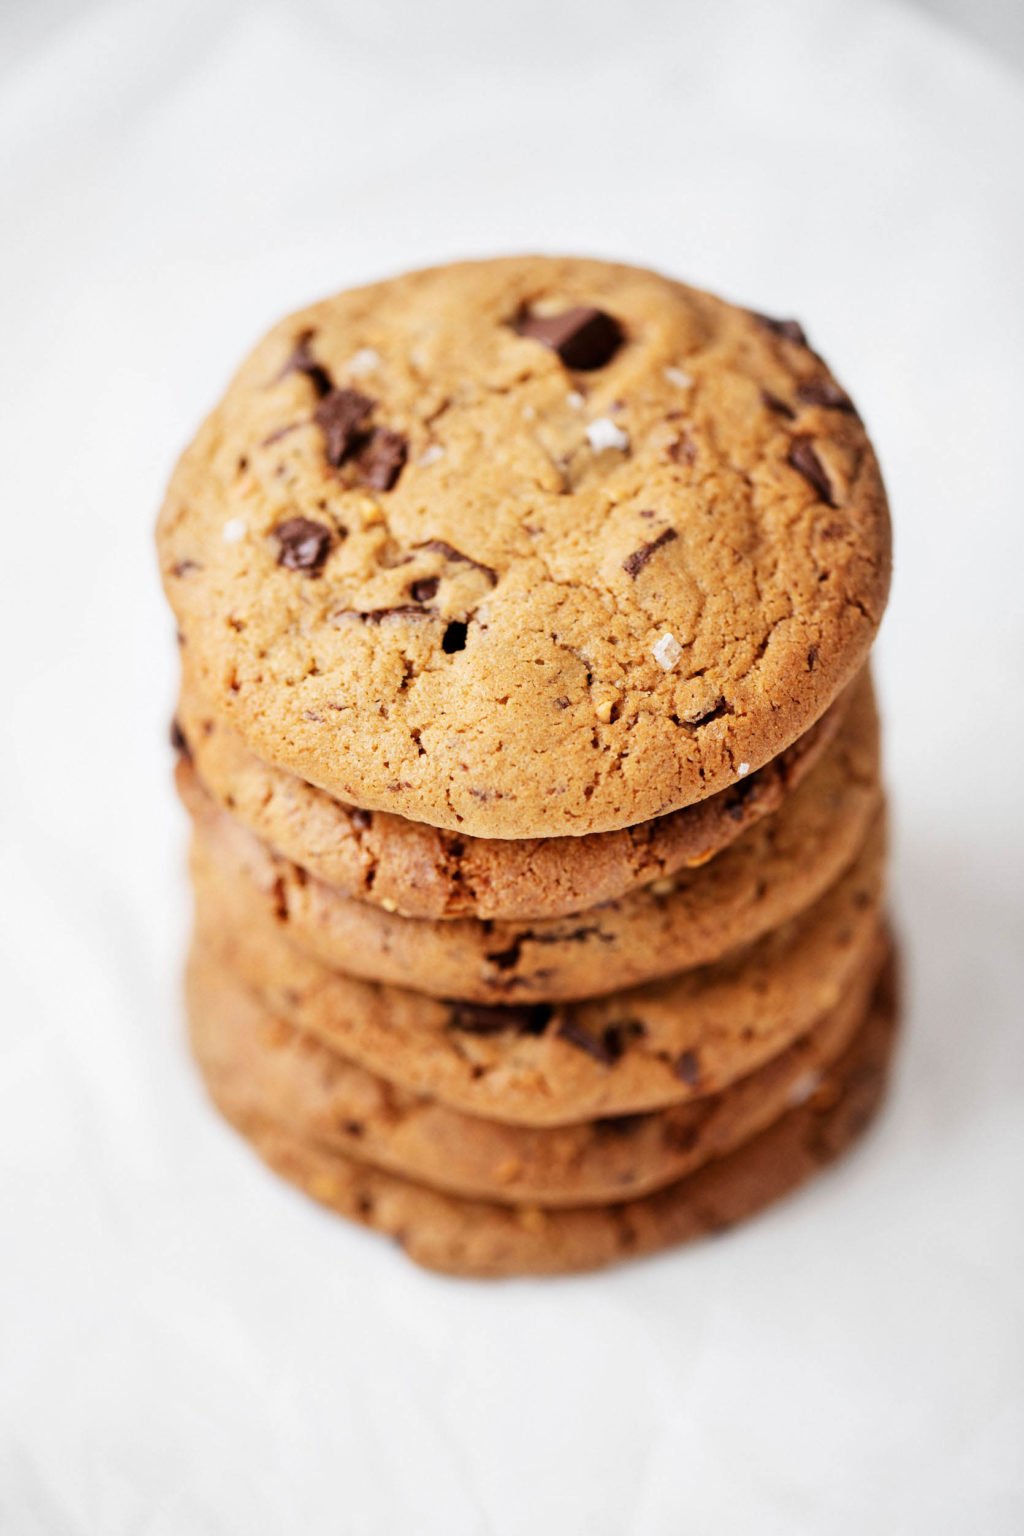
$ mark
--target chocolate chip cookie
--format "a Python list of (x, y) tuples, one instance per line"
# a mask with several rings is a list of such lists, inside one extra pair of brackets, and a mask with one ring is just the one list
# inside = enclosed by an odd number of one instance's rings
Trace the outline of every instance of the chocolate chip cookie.
[(660, 1108), (722, 1090), (782, 1051), (836, 1006), (868, 964), (879, 939), (885, 835), (879, 822), (850, 871), (807, 912), (720, 963), (585, 1002), (490, 1005), (447, 1000), (334, 972), (281, 936), (283, 927), (257, 905), (251, 909), (236, 880), (217, 862), (195, 868), (197, 931), (210, 952), (256, 993), (270, 1011), (387, 1080), (469, 1113), (514, 1124), (554, 1125)]
[(763, 817), (778, 809), (787, 793), (801, 782), (833, 739), (853, 696), (870, 687), (866, 674), (854, 682), (792, 746), (729, 789), (666, 816), (619, 831), (542, 839), (489, 839), (457, 835), (384, 812), (371, 812), (343, 803), (291, 773), (257, 757), (202, 698), (188, 672), (187, 656), (173, 738), (180, 753), (191, 761), (204, 788), (220, 806), (275, 851), (345, 895), (408, 917), (438, 919), (472, 916), (485, 920), (528, 920), (564, 916), (617, 899), (633, 889), (705, 863)]
[(825, 1069), (817, 1089), (758, 1135), (682, 1179), (655, 1192), (619, 1203), (555, 1209), (460, 1199), (350, 1157), (323, 1142), (284, 1128), (223, 1090), (223, 1079), (212, 1077), (209, 1086), (217, 1104), (273, 1169), (329, 1208), (395, 1238), (415, 1262), (449, 1274), (485, 1277), (576, 1272), (644, 1255), (726, 1228), (794, 1189), (840, 1155), (869, 1125), (884, 1092), (896, 1032), (894, 984), (890, 969), (878, 985), (865, 1022), (843, 1054)]
[(278, 920), (289, 940), (325, 963), (356, 976), (481, 1003), (530, 1002), (599, 995), (715, 960), (795, 916), (829, 888), (855, 858), (880, 807), (877, 722), (869, 689), (851, 708), (832, 747), (775, 814), (762, 820), (711, 863), (635, 890), (620, 899), (569, 918), (539, 920), (530, 924), (485, 922), (471, 918), (443, 921), (407, 919), (343, 896), (269, 850), (200, 791), (186, 762), (179, 765), (178, 782), (194, 819), (200, 864), (216, 863), (235, 880), (237, 904), (260, 903), (266, 916)]
[(198, 688), (253, 752), (350, 804), (482, 838), (528, 838), (603, 833), (662, 816), (732, 786), (787, 748), (820, 717), (862, 665), (885, 605), (890, 567), (889, 517), (877, 462), (854, 406), (794, 323), (768, 319), (647, 271), (577, 258), (524, 257), (435, 268), (339, 295), (281, 322), (254, 351), (179, 462), (161, 515), (158, 537), (163, 575)]
[(201, 939), (190, 960), (188, 987), (192, 1047), (204, 1075), (220, 1103), (230, 1105), (232, 1119), (262, 1118), (306, 1139), (443, 1191), (505, 1203), (559, 1206), (613, 1202), (650, 1192), (682, 1177), (747, 1140), (820, 1089), (827, 1069), (846, 1049), (863, 1021), (882, 961), (876, 955), (833, 1010), (790, 1047), (723, 1092), (659, 1111), (553, 1128), (514, 1126), (470, 1116), (392, 1085), (268, 1012), (231, 972), (204, 953)]

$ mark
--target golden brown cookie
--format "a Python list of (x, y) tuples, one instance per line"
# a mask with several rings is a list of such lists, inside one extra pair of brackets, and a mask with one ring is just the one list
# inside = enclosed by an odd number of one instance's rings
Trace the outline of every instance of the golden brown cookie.
[(323, 962), (351, 974), (445, 997), (487, 1003), (523, 1003), (599, 995), (714, 961), (795, 916), (828, 889), (855, 858), (880, 805), (877, 722), (869, 691), (851, 708), (831, 749), (773, 816), (761, 820), (727, 850), (701, 869), (683, 872), (576, 916), (528, 923), (492, 923), (470, 918), (442, 921), (407, 919), (343, 896), (269, 850), (201, 792), (188, 763), (178, 763), (178, 783), (196, 824), (196, 870), (217, 862), (236, 884), (238, 904), (247, 900), (283, 924), (290, 940)]
[(213, 864), (196, 879), (197, 927), (205, 946), (257, 993), (269, 1010), (387, 1080), (470, 1113), (511, 1123), (553, 1125), (659, 1108), (720, 1091), (785, 1049), (839, 1002), (867, 966), (877, 943), (884, 854), (883, 827), (879, 822), (851, 870), (811, 910), (721, 963), (581, 1004), (493, 1006), (445, 1001), (335, 973), (282, 938), (281, 926), (261, 912), (223, 868)]
[(252, 353), (176, 468), (157, 536), (165, 584), (201, 692), (255, 752), (348, 802), (481, 837), (536, 837), (609, 831), (661, 816), (724, 789), (783, 751), (815, 722), (862, 665), (886, 603), (890, 566), (889, 516), (876, 460), (855, 409), (793, 322), (774, 322), (647, 271), (595, 261), (526, 257), (434, 268), (333, 297), (280, 323)]
[(268, 1012), (234, 975), (204, 952), (200, 939), (189, 960), (188, 993), (192, 1047), (205, 1078), (235, 1121), (258, 1117), (306, 1139), (443, 1191), (505, 1203), (559, 1206), (614, 1202), (652, 1191), (685, 1176), (753, 1136), (819, 1089), (825, 1072), (849, 1044), (864, 1018), (881, 964), (881, 954), (856, 978), (836, 1008), (781, 1054), (723, 1092), (660, 1111), (556, 1128), (512, 1126), (460, 1113), (386, 1082)]
[(473, 838), (448, 832), (384, 812), (371, 812), (343, 803), (291, 773), (257, 757), (203, 699), (189, 676), (186, 653), (174, 737), (178, 750), (190, 758), (204, 787), (218, 803), (270, 847), (343, 894), (409, 917), (439, 919), (473, 916), (485, 920), (518, 920), (565, 916), (622, 896), (634, 888), (705, 863), (763, 817), (775, 811), (815, 764), (834, 738), (847, 707), (871, 687), (866, 673), (849, 686), (814, 726), (777, 757), (729, 789), (663, 817), (619, 831), (542, 839)]
[(817, 1091), (751, 1140), (659, 1191), (617, 1204), (556, 1209), (462, 1200), (350, 1158), (324, 1144), (283, 1129), (228, 1098), (219, 1099), (219, 1080), (210, 1083), (213, 1099), (271, 1167), (329, 1208), (395, 1238), (415, 1262), (453, 1275), (490, 1277), (582, 1271), (637, 1257), (729, 1227), (799, 1186), (842, 1153), (867, 1127), (883, 1096), (896, 1032), (896, 1003), (893, 976), (888, 972), (879, 985), (864, 1024), (840, 1058), (827, 1067)]

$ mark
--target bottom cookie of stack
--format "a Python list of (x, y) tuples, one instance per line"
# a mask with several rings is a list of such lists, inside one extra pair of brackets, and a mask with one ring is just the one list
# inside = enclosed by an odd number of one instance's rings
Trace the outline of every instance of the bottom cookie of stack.
[(393, 1086), (272, 1014), (201, 942), (194, 949), (188, 972), (192, 1045), (214, 1102), (272, 1168), (326, 1206), (397, 1239), (415, 1262), (446, 1273), (482, 1277), (576, 1272), (647, 1254), (732, 1225), (792, 1190), (840, 1154), (865, 1128), (882, 1099), (896, 1030), (895, 966), (890, 943), (881, 939), (839, 1003), (797, 1041), (722, 1092), (649, 1113), (557, 1126), (509, 1125), (467, 1114)]

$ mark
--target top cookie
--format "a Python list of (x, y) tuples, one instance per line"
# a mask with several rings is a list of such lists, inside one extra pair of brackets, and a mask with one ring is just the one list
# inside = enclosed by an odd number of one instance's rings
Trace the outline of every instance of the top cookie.
[(776, 755), (812, 724), (862, 663), (884, 609), (890, 570), (888, 511), (877, 463), (855, 409), (793, 322), (772, 321), (646, 271), (588, 260), (523, 257), (430, 269), (336, 296), (281, 322), (251, 355), (175, 469), (157, 533), (165, 584), (202, 692), (257, 752), (349, 802), (480, 837), (536, 837), (609, 831), (665, 814), (720, 790)]

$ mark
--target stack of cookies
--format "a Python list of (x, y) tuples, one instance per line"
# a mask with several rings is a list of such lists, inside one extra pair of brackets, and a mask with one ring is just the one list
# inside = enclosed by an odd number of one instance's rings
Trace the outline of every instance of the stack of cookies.
[(331, 1208), (397, 1238), (416, 1261), (471, 1276), (572, 1271), (640, 1255), (735, 1222), (803, 1181), (856, 1138), (881, 1098), (895, 1029), (893, 962), (883, 909), (884, 821), (877, 718), (866, 661), (888, 594), (890, 525), (877, 463), (855, 408), (794, 322), (768, 319), (645, 271), (580, 259), (518, 258), (435, 268), (334, 297), (280, 324), (250, 356), (178, 465), (159, 524), (160, 559), (182, 646), (177, 783), (192, 820), (196, 932), (187, 975), (192, 1046), (214, 1103), (271, 1166)]

